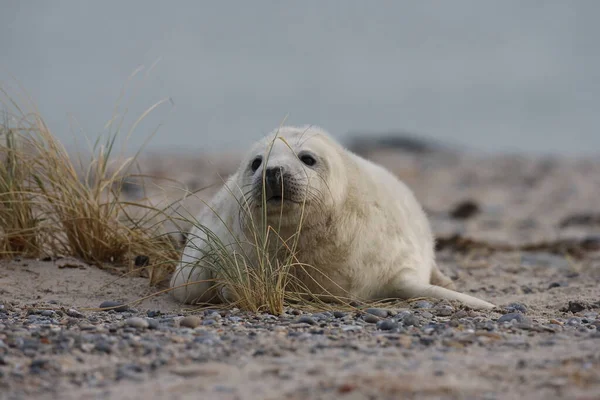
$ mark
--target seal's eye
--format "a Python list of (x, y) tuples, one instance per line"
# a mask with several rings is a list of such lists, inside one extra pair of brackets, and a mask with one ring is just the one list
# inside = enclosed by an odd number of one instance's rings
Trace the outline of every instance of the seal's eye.
[(312, 156), (307, 154), (300, 156), (300, 159), (304, 164), (308, 166), (312, 166), (316, 164), (316, 159)]
[(256, 157), (253, 161), (251, 165), (251, 168), (254, 173), (260, 166), (262, 162), (262, 158), (260, 157)]

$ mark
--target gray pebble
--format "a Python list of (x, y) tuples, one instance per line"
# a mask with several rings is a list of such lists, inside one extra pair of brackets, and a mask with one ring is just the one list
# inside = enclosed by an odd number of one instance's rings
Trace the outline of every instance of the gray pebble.
[(398, 328), (398, 324), (395, 321), (391, 320), (382, 320), (384, 321), (379, 321), (376, 326), (378, 330), (387, 331), (394, 330)]
[(201, 319), (200, 318), (196, 316), (190, 315), (191, 316), (187, 316), (182, 319), (181, 318), (180, 325), (182, 327), (195, 328), (200, 325), (201, 321)]
[(521, 255), (521, 261), (522, 265), (527, 266), (547, 266), (556, 268), (561, 269), (567, 269), (571, 267), (569, 260), (565, 257), (556, 255), (551, 253), (543, 252), (522, 252)]
[(204, 326), (207, 326), (216, 325), (217, 323), (215, 319), (204, 319), (201, 324)]
[(113, 351), (111, 344), (105, 340), (101, 340), (95, 344), (94, 348), (96, 351), (103, 352), (108, 354), (112, 353), (112, 349)]
[(367, 313), (381, 318), (385, 318), (388, 317), (389, 313), (389, 311), (385, 309), (377, 308), (368, 308), (364, 310)]
[(74, 318), (83, 318), (84, 316), (84, 314), (83, 314), (78, 311), (74, 309), (68, 309), (66, 312), (67, 315)]
[[(113, 310), (117, 312), (121, 312), (128, 311), (129, 307), (121, 302), (115, 301), (103, 301), (99, 306), (99, 308), (111, 308), (111, 310)], [(109, 310), (104, 310), (107, 311), (111, 311)], [(114, 308), (111, 307), (116, 307)]]
[(440, 316), (449, 316), (453, 314), (455, 312), (454, 311), (453, 307), (446, 305), (442, 305), (435, 308), (435, 315)]
[(407, 315), (402, 319), (403, 326), (418, 326), (419, 324), (419, 319), (415, 316), (411, 314)]
[(149, 323), (146, 319), (138, 317), (134, 317), (130, 318), (125, 321), (126, 325), (130, 326), (131, 327), (141, 329), (145, 329), (149, 327)]
[(363, 320), (368, 323), (376, 323), (380, 321), (380, 318), (372, 314), (367, 314), (363, 316)]
[(346, 312), (340, 311), (334, 311), (333, 314), (334, 317), (337, 318), (344, 318), (347, 314)]
[(526, 306), (520, 303), (511, 303), (505, 307), (505, 310), (509, 312), (510, 313), (519, 312), (525, 314), (528, 310)]
[(431, 302), (423, 300), (420, 300), (413, 303), (412, 302), (412, 307), (418, 309), (429, 309), (433, 307), (433, 305)]
[(44, 310), (39, 314), (46, 317), (54, 317), (56, 314), (56, 312), (52, 310)]
[(316, 322), (312, 317), (307, 315), (304, 315), (302, 316), (296, 320), (296, 323), (305, 323), (311, 325), (315, 325), (316, 323)]
[(362, 326), (356, 325), (345, 325), (347, 326), (342, 326), (341, 330), (345, 332), (352, 331), (358, 331), (363, 329)]
[(147, 320), (149, 329), (158, 329), (160, 325), (158, 320), (152, 318), (148, 318)]
[(579, 318), (575, 317), (571, 318), (569, 318), (568, 322), (567, 320), (567, 325), (572, 326), (577, 326), (581, 324), (581, 320)]
[(147, 315), (149, 318), (153, 318), (157, 317), (161, 315), (161, 313), (160, 311), (150, 310), (148, 312), (147, 310)]
[(323, 312), (321, 313), (313, 314), (313, 318), (317, 320), (327, 321), (328, 320), (331, 318), (332, 314), (328, 312)]
[(511, 322), (509, 321), (515, 320), (520, 323), (522, 322), (526, 322), (526, 319), (523, 314), (516, 312), (514, 313), (509, 313), (502, 316), (497, 320), (498, 323)]

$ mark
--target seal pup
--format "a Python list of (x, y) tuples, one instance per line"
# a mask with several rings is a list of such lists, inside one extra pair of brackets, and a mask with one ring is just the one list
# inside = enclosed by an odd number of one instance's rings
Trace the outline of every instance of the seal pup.
[[(441, 272), (435, 262), (434, 239), (426, 214), (410, 189), (389, 171), (347, 150), (322, 129), (312, 126), (297, 127), (283, 126), (260, 140), (245, 154), (238, 168), (197, 217), (197, 223), (190, 233), (180, 262), (170, 282), (172, 293), (178, 301), (187, 303), (231, 301), (231, 291), (226, 288), (217, 289), (211, 280), (218, 279), (216, 270), (207, 266), (206, 254), (213, 234), (232, 250), (247, 256), (251, 266), (256, 255), (247, 239), (252, 236), (247, 222), (249, 214), (255, 222), (260, 219), (276, 229), (283, 240), (296, 236), (296, 256), (299, 261), (314, 268), (295, 272), (296, 276), (316, 295), (349, 297), (365, 301), (394, 298), (406, 299), (421, 297), (457, 300), (472, 308), (492, 309), (494, 304), (454, 290), (452, 281)], [(300, 221), (302, 230), (297, 235)]]

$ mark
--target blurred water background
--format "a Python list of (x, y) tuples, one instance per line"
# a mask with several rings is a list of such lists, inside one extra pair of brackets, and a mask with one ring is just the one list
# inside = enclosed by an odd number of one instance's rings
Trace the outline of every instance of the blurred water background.
[(511, 151), (578, 155), (598, 152), (600, 148), (600, 52), (598, 47), (600, 2), (594, 0), (408, 1), (307, 0), (300, 2), (264, 1), (155, 1), (1, 0), (0, 5), (0, 84), (13, 89), (18, 81), (36, 103), (53, 132), (68, 143), (86, 134), (94, 138), (111, 118), (118, 97), (130, 74), (140, 66), (144, 68), (131, 80), (118, 112), (127, 110), (126, 129), (146, 109), (161, 99), (170, 98), (139, 125), (132, 137), (132, 146), (139, 146), (157, 125), (163, 124), (149, 146), (154, 149), (211, 150), (241, 149), (281, 123), (320, 125), (342, 139), (355, 132), (366, 135), (404, 131), (481, 151)]

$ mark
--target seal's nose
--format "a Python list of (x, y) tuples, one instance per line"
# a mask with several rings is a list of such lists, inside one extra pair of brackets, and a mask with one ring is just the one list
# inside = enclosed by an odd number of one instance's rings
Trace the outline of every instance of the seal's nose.
[(283, 167), (270, 167), (265, 170), (265, 187), (267, 190), (267, 198), (276, 197), (281, 197), (282, 190), (283, 184)]

